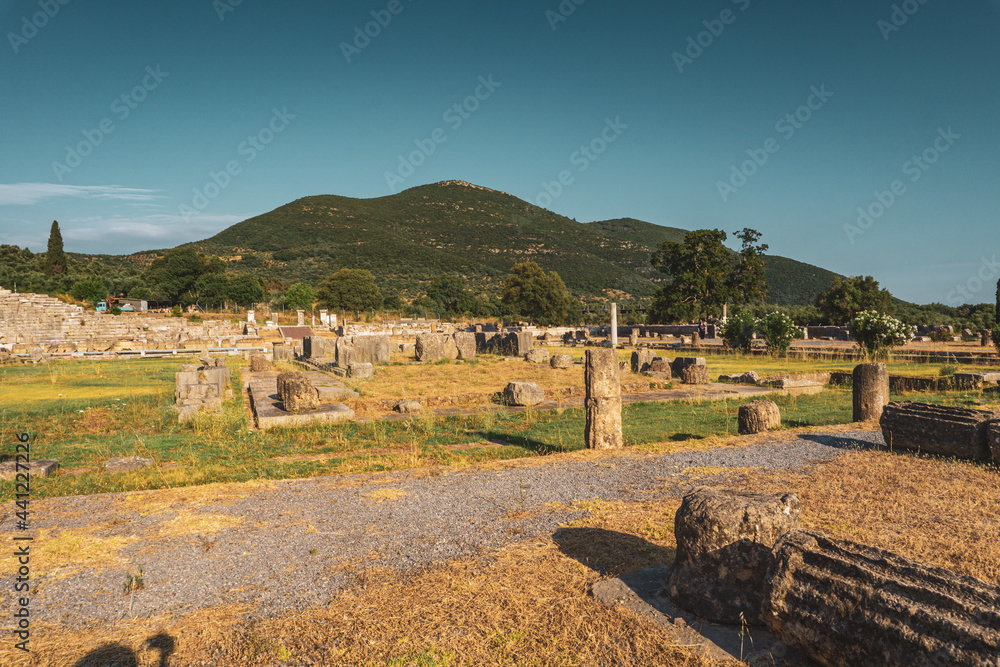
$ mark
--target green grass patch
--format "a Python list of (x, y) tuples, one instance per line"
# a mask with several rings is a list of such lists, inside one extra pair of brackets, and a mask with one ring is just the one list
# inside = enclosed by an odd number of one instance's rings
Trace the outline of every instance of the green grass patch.
[[(584, 409), (513, 412), (493, 406), (467, 416), (437, 417), (430, 415), (408, 420), (310, 426), (251, 433), (241, 396), (226, 402), (221, 415), (203, 415), (187, 425), (178, 425), (172, 409), (174, 374), (187, 359), (72, 361), (49, 365), (0, 367), (0, 413), (3, 417), (2, 454), (11, 455), (17, 431), (33, 432), (32, 459), (57, 459), (63, 471), (49, 479), (32, 479), (33, 498), (178, 487), (212, 483), (309, 477), (320, 475), (398, 470), (430, 465), (465, 465), (578, 450), (583, 447)], [(735, 434), (740, 400), (626, 404), (623, 410), (624, 437), (627, 447)], [(851, 391), (832, 387), (817, 395), (772, 397), (780, 406), (784, 427), (818, 426), (851, 422)], [(154, 459), (158, 466), (141, 471), (113, 475), (103, 472), (103, 462), (115, 456), (141, 456)], [(983, 395), (978, 392), (939, 394), (912, 394), (899, 398), (982, 408)], [(0, 485), (0, 501), (14, 498), (13, 483)], [(242, 358), (229, 358), (237, 388)]]

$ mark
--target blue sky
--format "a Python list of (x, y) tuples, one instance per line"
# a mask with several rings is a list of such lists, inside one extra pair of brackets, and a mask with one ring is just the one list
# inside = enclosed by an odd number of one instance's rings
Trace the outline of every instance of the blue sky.
[(507, 192), (583, 222), (624, 216), (681, 228), (759, 229), (772, 251), (848, 275), (872, 275), (899, 297), (922, 303), (992, 302), (997, 279), (1000, 136), (1000, 0), (818, 1), (609, 2), (605, 0), (395, 0), (349, 1), (175, 0), (169, 3), (124, 3), (105, 0), (0, 0), (0, 150), (0, 241), (43, 250), (52, 219), (59, 220), (68, 251), (123, 253), (193, 241), (303, 196), (322, 194), (375, 197), (424, 183), (457, 178)]

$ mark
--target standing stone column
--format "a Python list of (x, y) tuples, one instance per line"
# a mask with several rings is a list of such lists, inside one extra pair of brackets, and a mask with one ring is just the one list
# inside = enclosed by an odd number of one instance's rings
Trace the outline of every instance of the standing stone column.
[(255, 311), (253, 310), (248, 310), (247, 313), (247, 322), (251, 324), (255, 324)]
[(611, 303), (611, 336), (610, 340), (612, 349), (616, 349), (618, 345), (617, 326), (617, 303)]
[(986, 347), (990, 345), (991, 341), (991, 330), (985, 329), (981, 331), (981, 346)]
[(853, 373), (853, 420), (857, 422), (880, 420), (884, 406), (888, 404), (890, 384), (888, 372), (884, 363), (865, 363), (855, 367)]
[(630, 332), (630, 338), (629, 342), (630, 346), (634, 348), (638, 347), (639, 332), (638, 328), (632, 328)]
[(304, 326), (304, 311), (302, 310), (297, 310), (297, 325), (300, 326)]
[(614, 349), (594, 349), (586, 351), (585, 369), (586, 405), (585, 441), (587, 449), (610, 449), (623, 447), (623, 441), (621, 417), (621, 392), (619, 375), (620, 371), (617, 355)]

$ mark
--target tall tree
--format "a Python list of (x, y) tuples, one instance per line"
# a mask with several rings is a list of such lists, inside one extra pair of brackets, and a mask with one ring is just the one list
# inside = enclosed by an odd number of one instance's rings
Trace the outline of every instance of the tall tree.
[(472, 311), (477, 307), (475, 296), (467, 288), (467, 281), (460, 276), (447, 274), (441, 274), (433, 279), (427, 289), (427, 296), (432, 299), (440, 305), (441, 310), (450, 315), (458, 315)]
[(168, 251), (161, 257), (153, 261), (143, 276), (150, 287), (151, 297), (155, 300), (187, 305), (194, 302), (196, 292), (196, 283), (201, 276), (207, 274), (220, 273), (224, 271), (224, 263), (216, 257), (199, 255), (192, 247), (180, 247)]
[(729, 281), (730, 297), (734, 305), (745, 304), (755, 304), (763, 302), (768, 293), (768, 287), (766, 279), (764, 254), (768, 249), (769, 245), (757, 243), (762, 234), (750, 228), (745, 228), (734, 234), (742, 243), (741, 248), (731, 271)]
[(535, 322), (543, 325), (565, 323), (574, 309), (574, 301), (561, 278), (554, 270), (546, 273), (534, 262), (517, 263), (512, 267), (501, 291), (501, 302), (513, 311)]
[(204, 273), (195, 281), (193, 290), (197, 295), (197, 300), (199, 304), (208, 307), (218, 307), (223, 305), (229, 298), (230, 286), (230, 282), (227, 276), (223, 273)]
[(718, 313), (730, 295), (733, 282), (731, 275), (733, 261), (731, 253), (722, 245), (728, 236), (722, 230), (699, 230), (687, 233), (682, 242), (668, 241), (660, 243), (652, 259), (652, 265), (672, 279), (658, 290), (649, 311), (649, 322), (669, 322)]
[(367, 269), (348, 269), (344, 268), (323, 280), (317, 288), (317, 295), (320, 302), (330, 309), (358, 312), (377, 309), (381, 307), (383, 300), (382, 295), (373, 276)]
[(288, 289), (285, 295), (285, 305), (292, 310), (311, 310), (316, 299), (315, 292), (312, 287), (307, 284), (301, 282), (297, 282)]
[(63, 247), (63, 241), (57, 220), (52, 222), (44, 265), (47, 273), (51, 275), (60, 275), (66, 272), (68, 267), (68, 262)]
[(250, 307), (264, 300), (265, 294), (264, 283), (262, 279), (258, 276), (250, 274), (241, 274), (236, 276), (229, 281), (229, 297), (238, 304), (243, 306)]
[(828, 288), (817, 297), (816, 305), (825, 316), (830, 324), (838, 326), (845, 325), (862, 311), (875, 311), (889, 316), (894, 312), (891, 294), (887, 290), (879, 288), (879, 283), (871, 276), (860, 276), (842, 279), (837, 275)]
[(998, 280), (997, 287), (995, 310), (994, 317), (995, 325), (991, 333), (993, 342), (999, 354), (1000, 352), (1000, 280)]

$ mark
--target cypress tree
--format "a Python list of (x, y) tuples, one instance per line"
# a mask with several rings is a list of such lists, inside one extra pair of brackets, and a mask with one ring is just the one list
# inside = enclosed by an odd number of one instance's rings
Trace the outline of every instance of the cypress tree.
[(63, 242), (60, 230), (57, 221), (53, 221), (50, 231), (45, 261), (45, 265), (48, 273), (56, 275), (59, 275), (65, 272), (67, 268), (67, 259), (63, 249)]

